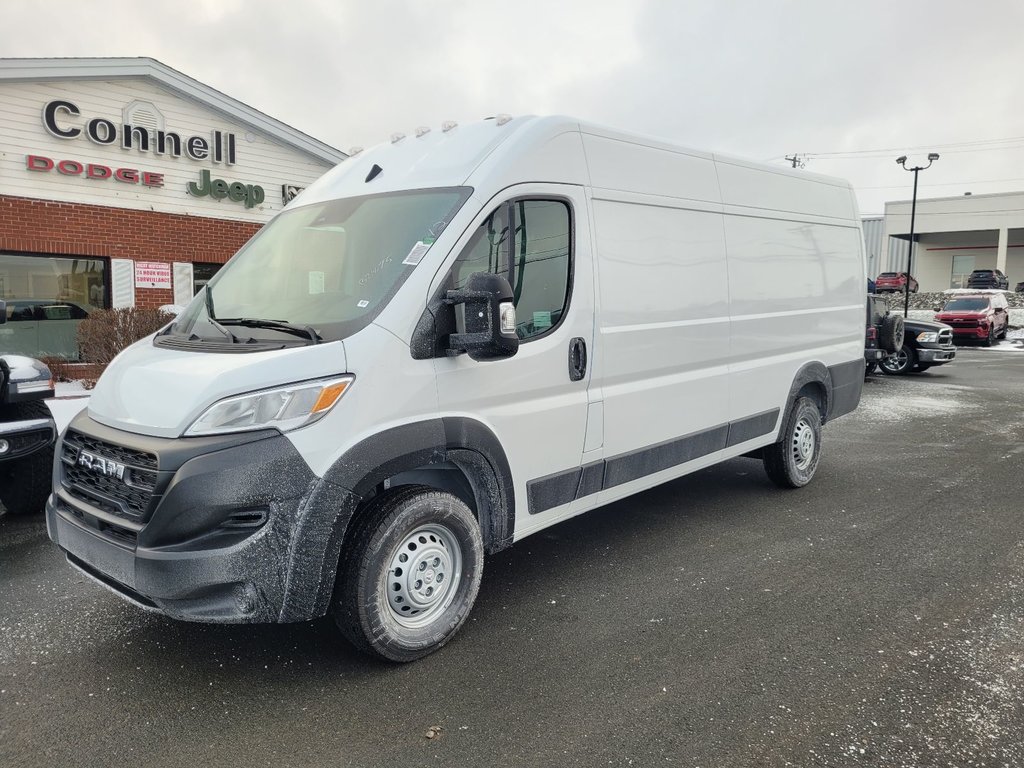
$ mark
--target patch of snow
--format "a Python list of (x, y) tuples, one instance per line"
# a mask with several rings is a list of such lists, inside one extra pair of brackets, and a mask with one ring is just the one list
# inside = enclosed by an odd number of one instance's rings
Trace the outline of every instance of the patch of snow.
[(855, 413), (859, 417), (870, 421), (886, 423), (947, 417), (979, 406), (965, 397), (970, 389), (954, 385), (940, 385), (929, 380), (927, 389), (913, 386), (916, 380), (893, 377), (881, 377), (889, 389), (898, 389), (898, 392), (889, 391), (878, 397), (863, 397)]
[(59, 398), (81, 396), (88, 396), (86, 390), (82, 381), (72, 381), (70, 382), (57, 382), (55, 385), (55, 396)]
[(54, 417), (58, 433), (62, 434), (65, 429), (73, 418), (86, 407), (89, 401), (89, 395), (80, 381), (60, 382), (55, 384), (56, 397), (49, 399), (45, 401)]

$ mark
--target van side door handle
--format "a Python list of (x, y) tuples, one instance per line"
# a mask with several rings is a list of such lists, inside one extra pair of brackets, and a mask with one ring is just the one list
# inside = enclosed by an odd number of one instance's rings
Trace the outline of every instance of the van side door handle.
[(569, 377), (571, 381), (578, 381), (583, 379), (586, 373), (587, 361), (586, 343), (584, 339), (580, 337), (575, 337), (570, 341), (568, 358), (569, 372)]

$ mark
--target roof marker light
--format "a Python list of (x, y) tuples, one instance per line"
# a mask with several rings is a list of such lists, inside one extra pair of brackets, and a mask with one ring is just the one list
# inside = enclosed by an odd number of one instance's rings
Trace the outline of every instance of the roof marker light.
[(497, 126), (501, 126), (509, 122), (513, 119), (512, 115), (506, 113), (502, 113), (497, 115), (495, 119)]
[(420, 138), (430, 132), (430, 127), (425, 126), (421, 126), (415, 129), (415, 134), (416, 138)]
[(443, 132), (448, 132), (454, 129), (458, 125), (456, 121), (443, 121), (441, 127)]
[(406, 137), (406, 134), (399, 132), (391, 134), (390, 138), (392, 145), (399, 142)]
[(351, 158), (361, 153), (365, 149), (361, 146), (354, 146), (350, 148), (348, 153)]

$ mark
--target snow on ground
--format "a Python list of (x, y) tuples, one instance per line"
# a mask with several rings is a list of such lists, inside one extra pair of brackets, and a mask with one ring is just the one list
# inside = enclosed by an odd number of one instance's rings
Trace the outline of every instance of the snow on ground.
[(863, 396), (855, 412), (857, 416), (873, 422), (892, 423), (946, 417), (979, 407), (970, 400), (971, 387), (930, 381), (927, 390), (915, 385), (916, 377), (880, 377), (880, 381), (884, 382), (887, 390), (879, 396)]
[(73, 418), (88, 404), (89, 396), (81, 381), (57, 382), (55, 388), (56, 396), (45, 401), (53, 414), (58, 433), (62, 433)]

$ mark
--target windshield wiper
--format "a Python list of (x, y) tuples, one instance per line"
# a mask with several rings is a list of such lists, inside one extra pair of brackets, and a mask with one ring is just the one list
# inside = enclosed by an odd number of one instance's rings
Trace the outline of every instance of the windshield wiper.
[(212, 325), (220, 331), (228, 336), (232, 343), (240, 343), (239, 339), (228, 329), (219, 322), (215, 316), (212, 296), (212, 292), (209, 285), (204, 286), (205, 294), (205, 304), (207, 312), (207, 318), (211, 325)]
[(242, 326), (252, 328), (265, 328), (279, 331), (308, 339), (314, 344), (320, 343), (323, 339), (312, 326), (302, 326), (278, 320), (254, 318), (240, 318), (219, 318), (219, 324)]

